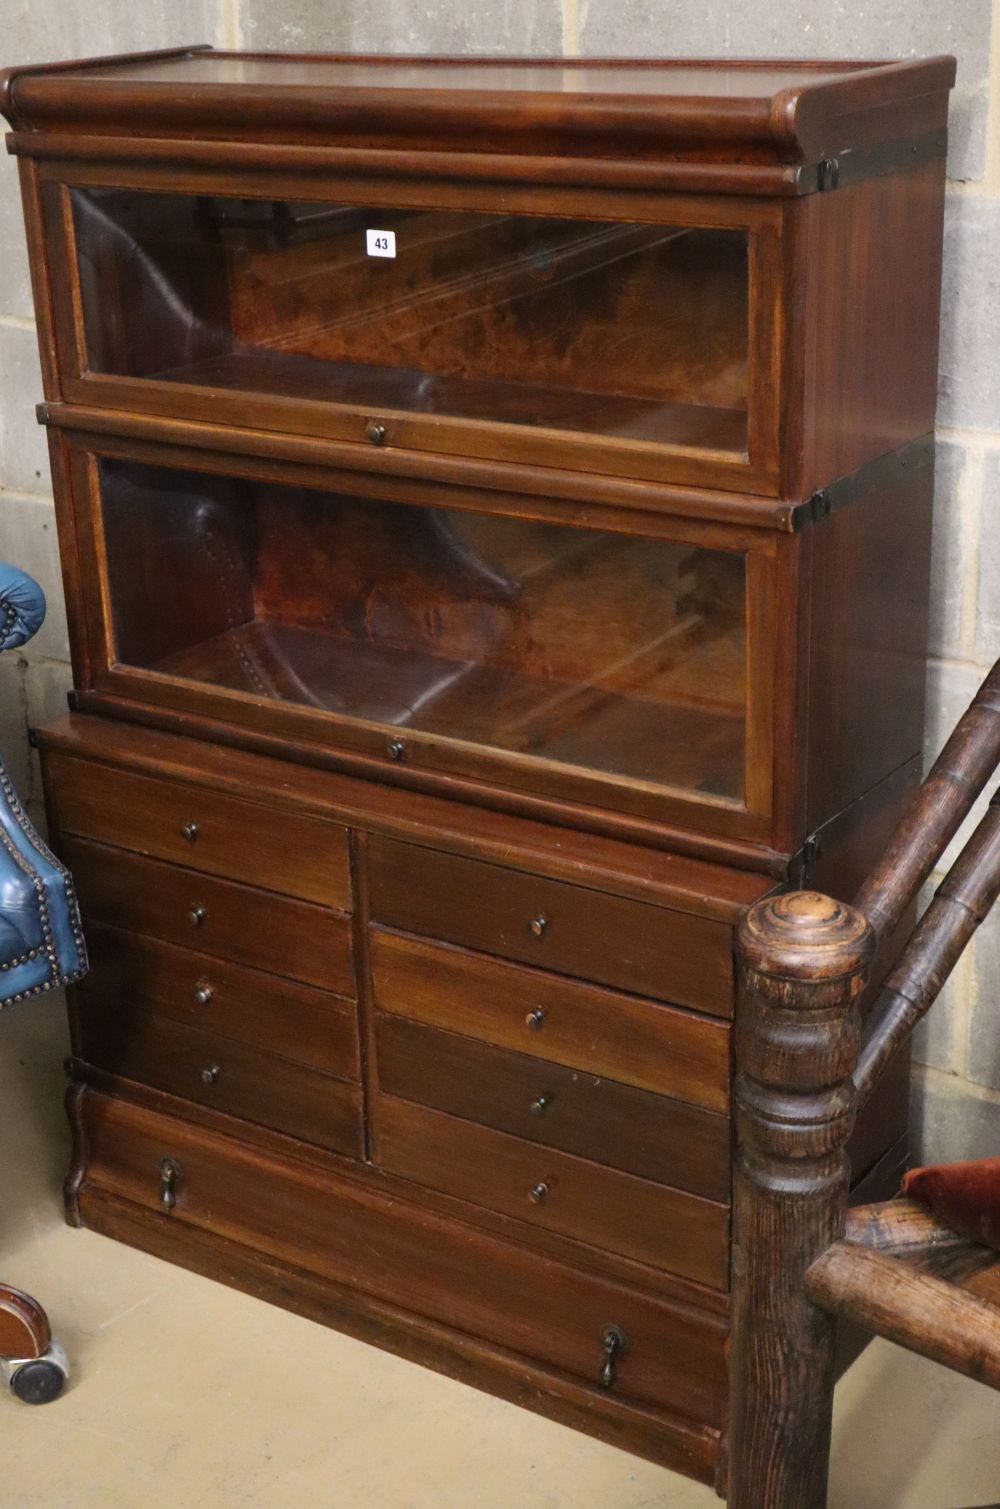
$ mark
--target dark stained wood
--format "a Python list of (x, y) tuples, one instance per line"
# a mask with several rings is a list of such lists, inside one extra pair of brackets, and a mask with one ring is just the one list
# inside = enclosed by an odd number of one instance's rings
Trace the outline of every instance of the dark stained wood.
[(760, 903), (749, 912), (739, 932), (739, 1006), (737, 1014), (735, 1103), (737, 1130), (733, 1223), (733, 1317), (729, 1443), (729, 1503), (732, 1509), (825, 1508), (837, 1336), (832, 1321), (809, 1301), (803, 1288), (806, 1270), (843, 1232), (850, 1172), (845, 1149), (853, 1119), (851, 1075), (860, 1035), (859, 1001), (876, 944), (865, 918), (848, 906), (815, 893), (803, 892)]
[(729, 929), (717, 924), (545, 880), (524, 873), (377, 838), (370, 845), (373, 919), (408, 932), (435, 936), (446, 941), (562, 973), (577, 975), (622, 989), (692, 1005), (716, 1015), (728, 1016), (732, 1009), (732, 941)]
[(8, 69), (0, 82), (0, 106), (18, 128), (73, 130), (98, 124), (103, 135), (170, 135), (286, 141), (315, 140), (427, 147), (462, 144), (563, 156), (590, 152), (618, 159), (685, 156), (746, 162), (799, 162), (909, 132), (908, 106), (917, 102), (920, 121), (943, 125), (956, 65), (951, 56), (902, 62), (706, 62), (679, 60), (480, 59), (237, 54), (198, 49), (152, 56), (144, 66), (126, 60)]
[(387, 1170), (478, 1204), (523, 1217), (583, 1242), (619, 1251), (649, 1265), (692, 1276), (717, 1289), (727, 1285), (728, 1207), (656, 1184), (550, 1148), (541, 1147), (497, 1131), (385, 1096), (380, 1107), (380, 1161)]
[(952, 1232), (915, 1201), (898, 1197), (887, 1202), (853, 1207), (848, 1213), (845, 1231), (845, 1241), (903, 1260), (911, 1267), (965, 1287), (976, 1276), (996, 1266), (997, 1253)]
[(940, 293), (943, 200), (945, 182), (939, 161), (807, 199), (794, 206), (791, 213), (801, 218), (802, 338), (799, 347), (803, 403), (801, 452), (788, 448), (782, 492), (802, 496), (933, 430), (937, 394), (938, 312)]
[(361, 1092), (336, 1078), (285, 1060), (278, 1051), (262, 1052), (208, 1030), (180, 1023), (153, 1010), (122, 1005), (103, 1009), (90, 1006), (81, 1016), (80, 1052), (84, 1058), (122, 1078), (146, 1082), (169, 1093), (210, 1106), (247, 1121), (265, 1125), (348, 1156), (360, 1157), (362, 1152)]
[(248, 882), (265, 889), (350, 911), (351, 901), (345, 830), (292, 814), (144, 776), (128, 774), (52, 756), (49, 778), (59, 793), (59, 826), (64, 833), (83, 838), (93, 838), (195, 870)]
[(293, 1061), (351, 1080), (359, 1079), (357, 1011), (354, 1002), (308, 986), (190, 949), (179, 947), (90, 922), (86, 932), (90, 972), (77, 989), (77, 1004), (84, 1017), (91, 1006), (106, 1010), (119, 1003), (123, 1009), (154, 1010), (174, 1020), (266, 1052), (275, 1050)]
[[(7, 71), (0, 86), (20, 167), (79, 712), (40, 735), (52, 844), (77, 872), (96, 968), (71, 996), (69, 1217), (335, 1324), (729, 1490), (732, 1509), (821, 1509), (834, 1366), (833, 1322), (804, 1291), (805, 1269), (843, 1235), (847, 1192), (879, 1200), (905, 1154), (905, 1050), (851, 1132), (864, 974), (892, 997), (872, 1043), (904, 1038), (922, 982), (935, 989), (989, 895), (983, 843), (900, 962), (912, 897), (997, 761), (991, 682), (852, 912), (847, 905), (913, 786), (921, 743), (941, 232), (950, 58), (885, 64), (284, 57), (183, 50)], [(734, 1245), (729, 1240), (730, 1099), (738, 1115)], [(394, 229), (399, 259), (368, 259), (364, 230)], [(733, 934), (746, 909), (740, 1009), (733, 1027)], [(803, 877), (840, 901), (773, 899)], [(606, 1325), (628, 1338), (602, 1388)], [(160, 1198), (163, 1157), (181, 1164), (173, 1209)], [(736, 1329), (725, 1349), (730, 1266)]]
[[(405, 1203), (319, 1173), (291, 1159), (279, 1161), (194, 1127), (88, 1093), (82, 1113), (92, 1156), (80, 1202), (85, 1212), (88, 1190), (116, 1195), (144, 1209), (147, 1226), (167, 1219), (246, 1244), (273, 1257), (512, 1350), (571, 1375), (595, 1388), (602, 1364), (601, 1329), (610, 1322), (620, 1324), (632, 1343), (622, 1358), (616, 1393), (719, 1426), (722, 1405), (724, 1324), (716, 1318), (595, 1277), (511, 1244), (499, 1244), (470, 1227), (442, 1220)], [(160, 1214), (160, 1160), (167, 1152), (182, 1164), (175, 1209), (169, 1217)]]
[(1000, 664), (990, 671), (934, 763), (929, 774), (914, 797), (882, 857), (858, 892), (856, 901), (880, 939), (892, 933), (995, 770), (1000, 756)]
[(50, 773), (52, 751), (121, 770), (157, 775), (246, 798), (265, 790), (270, 805), (281, 812), (296, 811), (414, 840), (444, 843), (455, 852), (504, 864), (521, 858), (537, 874), (574, 882), (595, 884), (604, 891), (731, 923), (737, 921), (747, 907), (773, 888), (774, 881), (754, 871), (749, 853), (740, 853), (741, 866), (705, 863), (680, 852), (639, 847), (590, 833), (512, 818), (484, 807), (472, 813), (461, 804), (423, 795), (417, 802), (412, 793), (234, 748), (93, 717), (69, 715), (37, 732), (48, 789), (56, 785)]
[(689, 1418), (594, 1389), (561, 1369), (543, 1366), (506, 1346), (500, 1346), (361, 1291), (357, 1286), (312, 1274), (299, 1264), (286, 1262), (202, 1228), (150, 1218), (144, 1209), (91, 1185), (85, 1194), (86, 1226), (91, 1229), (331, 1327), (588, 1434), (698, 1480), (712, 1483), (720, 1429), (695, 1423)]
[(692, 1014), (476, 954), (375, 928), (371, 935), (374, 999), (378, 1009), (596, 1075), (606, 1077), (725, 1114), (729, 1107), (730, 1032), (728, 1026)]
[(846, 1314), (860, 1321), (875, 1333), (991, 1387), (1000, 1388), (1000, 1308), (933, 1275), (916, 1271), (903, 1261), (862, 1246), (840, 1241), (824, 1252), (810, 1268), (805, 1281), (809, 1298), (833, 1315)]
[(350, 919), (311, 904), (194, 872), (88, 841), (64, 838), (60, 845), (61, 854), (72, 869), (85, 918), (206, 953), (346, 995), (354, 995)]
[(876, 999), (854, 1077), (859, 1099), (863, 1103), (935, 1000), (956, 963), (1000, 895), (1000, 807), (995, 798), (937, 892)]
[(726, 1203), (729, 1197), (730, 1125), (727, 1119), (616, 1082), (478, 1043), (471, 1039), (380, 1014), (377, 1021), (378, 1077), (383, 1092), (650, 1179)]
[[(922, 753), (933, 482), (933, 446), (927, 446), (879, 480), (879, 485), (817, 524), (811, 532), (811, 610), (806, 831), (812, 832)], [(908, 585), (908, 591), (886, 592), (886, 560)]]

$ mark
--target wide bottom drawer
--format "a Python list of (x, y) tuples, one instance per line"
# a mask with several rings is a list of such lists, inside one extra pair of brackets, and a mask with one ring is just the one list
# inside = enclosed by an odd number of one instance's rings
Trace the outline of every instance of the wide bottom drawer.
[[(491, 1342), (592, 1385), (596, 1393), (646, 1403), (711, 1427), (721, 1426), (725, 1387), (724, 1347), (726, 1328), (723, 1318), (579, 1270), (530, 1250), (296, 1160), (283, 1160), (192, 1125), (88, 1090), (80, 1112), (87, 1163), (79, 1194), (84, 1213), (88, 1187), (123, 1197), (149, 1210), (157, 1220), (202, 1228), (472, 1336)], [(612, 1325), (624, 1340), (603, 1386), (600, 1377), (608, 1361), (604, 1338)], [(161, 1166), (165, 1157), (174, 1160), (173, 1208), (162, 1204)]]

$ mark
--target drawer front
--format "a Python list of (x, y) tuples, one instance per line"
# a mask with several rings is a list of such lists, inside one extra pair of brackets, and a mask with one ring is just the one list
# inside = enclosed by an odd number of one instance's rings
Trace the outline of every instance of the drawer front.
[(46, 759), (46, 788), (62, 833), (97, 840), (212, 874), (248, 882), (258, 887), (350, 911), (351, 895), (346, 830), (340, 826), (230, 797), (210, 789), (133, 773), (51, 754)]
[(416, 1024), (399, 1017), (380, 1015), (377, 1021), (378, 1083), (383, 1092), (604, 1164), (717, 1201), (728, 1202), (730, 1186), (730, 1126), (728, 1118), (602, 1078)]
[(182, 1024), (151, 1011), (123, 1009), (87, 1012), (80, 1020), (80, 1049), (85, 1060), (101, 1069), (210, 1108), (279, 1131), (356, 1159), (363, 1156), (361, 1093), (357, 1087), (281, 1058)]
[(278, 1046), (283, 1057), (345, 1079), (357, 1080), (359, 1072), (358, 1027), (355, 1003), (320, 990), (190, 950), (91, 923), (86, 931), (91, 970), (75, 993), (80, 1010), (148, 1006), (164, 1016), (269, 1053)]
[(603, 1358), (600, 1335), (609, 1322), (620, 1326), (629, 1341), (617, 1364), (614, 1392), (715, 1427), (721, 1424), (725, 1387), (724, 1344), (726, 1328), (722, 1318), (666, 1301), (420, 1209), (406, 1201), (293, 1161), (284, 1162), (194, 1126), (88, 1092), (82, 1112), (90, 1159), (80, 1205), (86, 1221), (88, 1187), (94, 1185), (160, 1213), (160, 1163), (166, 1154), (179, 1162), (175, 1208), (166, 1219), (197, 1226), (248, 1245), (414, 1313), (432, 1319), (597, 1385)]
[(373, 929), (370, 934), (375, 1002), (382, 1010), (616, 1080), (720, 1112), (728, 1112), (730, 1101), (730, 1027), (724, 1023), (451, 947)]
[(327, 909), (101, 845), (65, 838), (60, 844), (60, 855), (73, 872), (85, 921), (115, 926), (308, 983), (347, 997), (355, 995), (350, 919)]
[(378, 837), (370, 845), (372, 918), (406, 932), (440, 938), (452, 943), (723, 1016), (731, 1016), (733, 995), (732, 931), (726, 924), (461, 857)]
[(482, 1207), (534, 1223), (602, 1249), (617, 1252), (720, 1290), (727, 1286), (728, 1211), (725, 1206), (490, 1129), (383, 1095), (379, 1101), (379, 1161), (386, 1170)]

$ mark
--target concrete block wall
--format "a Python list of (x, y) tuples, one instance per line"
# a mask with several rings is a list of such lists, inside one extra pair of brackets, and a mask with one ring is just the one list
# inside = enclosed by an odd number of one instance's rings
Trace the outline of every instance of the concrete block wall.
[[(878, 8), (842, 0), (770, 0), (762, 7), (731, 0), (666, 5), (659, 0), (397, 0), (391, 5), (350, 0), (79, 0), (69, 6), (48, 0), (0, 0), (4, 64), (204, 41), (257, 49), (592, 55), (885, 57), (952, 52), (959, 57), (959, 80), (952, 113), (939, 415), (940, 428), (927, 755), (931, 759), (991, 663), (1000, 653), (1000, 22), (1000, 0), (914, 0)], [(33, 409), (40, 387), (14, 164), (0, 161), (0, 555), (38, 574), (50, 598), (50, 617), (44, 630), (24, 652), (0, 658), (0, 750), (23, 790), (37, 801), (38, 787), (27, 746), (26, 729), (59, 711), (70, 679), (44, 439), (34, 423)], [(917, 1044), (916, 1109), (926, 1158), (958, 1158), (1000, 1151), (1000, 909), (956, 972)]]

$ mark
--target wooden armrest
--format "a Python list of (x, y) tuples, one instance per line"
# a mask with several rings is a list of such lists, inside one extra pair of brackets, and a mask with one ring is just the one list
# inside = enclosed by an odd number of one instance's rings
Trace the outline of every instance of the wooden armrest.
[(910, 1267), (961, 1284), (985, 1270), (997, 1265), (997, 1254), (990, 1249), (963, 1237), (934, 1217), (924, 1206), (913, 1200), (901, 1198), (890, 1201), (857, 1207), (848, 1212), (845, 1241), (906, 1261)]
[(806, 1291), (816, 1305), (834, 1315), (854, 1320), (870, 1331), (992, 1387), (1000, 1389), (1000, 1307), (935, 1276), (921, 1272), (905, 1262), (862, 1245), (842, 1241), (832, 1247), (810, 1267), (806, 1275)]

